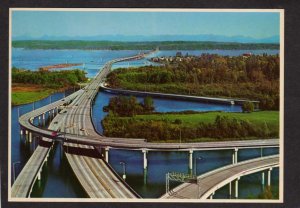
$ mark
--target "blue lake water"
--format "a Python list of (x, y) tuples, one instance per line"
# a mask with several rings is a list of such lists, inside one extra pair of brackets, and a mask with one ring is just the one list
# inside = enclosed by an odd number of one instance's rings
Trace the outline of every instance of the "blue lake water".
[(12, 65), (19, 68), (23, 68), (31, 70), (38, 70), (39, 67), (45, 66), (64, 63), (81, 63), (84, 65), (69, 67), (69, 69), (84, 69), (87, 73), (88, 77), (94, 77), (102, 66), (107, 62), (113, 59), (123, 57), (137, 55), (141, 51), (127, 50), (118, 51), (102, 50), (31, 50), (16, 48), (12, 48)]
[[(160, 112), (176, 112), (188, 110), (199, 111), (214, 111), (237, 112), (242, 112), (241, 106), (237, 105), (231, 105), (213, 104), (197, 102), (178, 100), (174, 100), (159, 98), (153, 98), (155, 109), (155, 111)], [(103, 112), (103, 107), (108, 105), (110, 98), (117, 96), (117, 95), (102, 91), (98, 93), (95, 99), (95, 102), (93, 106), (93, 121), (98, 132), (101, 133), (103, 132), (101, 122), (107, 114), (106, 112)], [(137, 98), (139, 102), (143, 102), (143, 97), (139, 96)]]
[[(122, 166), (120, 164), (121, 161), (126, 163), (126, 180), (129, 185), (143, 197), (148, 198), (155, 198), (159, 197), (165, 193), (166, 173), (176, 171), (174, 172), (189, 173), (188, 162), (189, 159), (188, 152), (151, 152), (147, 153), (148, 165), (147, 173), (145, 175), (143, 168), (143, 157), (141, 151), (111, 150), (109, 152), (109, 162), (116, 171), (122, 176), (123, 172)], [(193, 155), (193, 166), (197, 168), (193, 170), (194, 173), (201, 174), (223, 166), (231, 164), (232, 160), (232, 150), (221, 150), (217, 151), (196, 151)], [(248, 176), (240, 182), (240, 198), (247, 198), (251, 196), (256, 196), (261, 193), (262, 188), (261, 183), (260, 173), (255, 176)], [(261, 149), (244, 149), (239, 151), (238, 161), (241, 161), (261, 156)], [(279, 171), (277, 167), (272, 173), (272, 186), (274, 189), (274, 193), (278, 188)], [(263, 156), (277, 154), (279, 150), (276, 148), (263, 149)], [(228, 191), (221, 190), (216, 192), (216, 198), (228, 198)], [(178, 184), (174, 183), (170, 185), (173, 189)], [(199, 158), (200, 156), (202, 160), (195, 160), (195, 158)]]
[[(97, 73), (100, 68), (108, 61), (117, 58), (135, 55), (142, 52), (146, 52), (147, 51), (129, 50), (123, 50), (119, 51), (109, 50), (30, 50), (18, 48), (12, 48), (12, 65), (19, 68), (23, 68), (31, 70), (37, 70), (41, 67), (50, 65), (66, 63), (81, 63), (84, 65), (69, 67), (71, 69), (81, 69), (86, 71), (88, 77), (94, 77)], [(280, 52), (277, 50), (192, 50), (188, 51), (181, 51), (184, 55), (187, 53), (191, 55), (199, 55), (203, 53), (207, 53), (223, 55), (236, 56), (241, 55), (244, 53), (250, 52), (254, 54), (261, 54), (265, 53), (270, 54), (277, 54)], [(144, 59), (140, 60), (116, 63), (112, 68), (125, 67), (136, 67), (144, 65), (155, 65), (155, 63), (149, 62), (148, 58), (156, 56), (172, 56), (176, 55), (177, 50), (173, 50), (169, 51), (159, 51), (158, 53), (152, 54), (148, 57)]]
[[(118, 173), (122, 176), (122, 166), (118, 163), (122, 161), (126, 162), (127, 180), (128, 184), (134, 188), (140, 195), (146, 198), (160, 197), (165, 191), (165, 174), (171, 171), (188, 172), (188, 156), (187, 152), (148, 152), (148, 169), (146, 175), (143, 170), (142, 151), (113, 150), (109, 151), (109, 162)], [(140, 51), (99, 51), (77, 50), (35, 50), (13, 49), (12, 58), (12, 65), (17, 67), (35, 70), (42, 66), (63, 63), (85, 63), (84, 68), (87, 72), (89, 77), (95, 76), (99, 69), (106, 62), (113, 59), (137, 54)], [(67, 162), (63, 156), (59, 145), (57, 145), (51, 156), (49, 161), (43, 170), (42, 179), (41, 183), (36, 183), (31, 197), (58, 197), (62, 198), (75, 197), (87, 197), (77, 180)], [(12, 135), (11, 142), (12, 147), (11, 156), (12, 163), (19, 161), (22, 163), (16, 165), (16, 175), (18, 175), (32, 153), (36, 144), (34, 141), (30, 144), (26, 143), (24, 139), (20, 139), (20, 128), (18, 122), (18, 108), (21, 115), (33, 109), (46, 105), (50, 103), (49, 97), (31, 104), (23, 105), (16, 107), (12, 107), (11, 134)], [(166, 99), (154, 99), (156, 110), (161, 112), (189, 110), (205, 111), (210, 110), (237, 111), (241, 110), (239, 106), (233, 106), (205, 104), (195, 102), (179, 101), (173, 101)], [(203, 157), (201, 161), (197, 160), (197, 175), (231, 163), (231, 157), (232, 151), (228, 150), (220, 151), (198, 151), (194, 153), (194, 158)], [(242, 178), (240, 182), (240, 197), (244, 198), (261, 193), (260, 174), (254, 174)], [(103, 106), (108, 104), (109, 98), (116, 95), (109, 94), (101, 91), (96, 98), (93, 108), (93, 120), (98, 132), (102, 132), (102, 128), (100, 122), (105, 115), (102, 110)], [(261, 149), (248, 149), (246, 150), (239, 150), (239, 161), (261, 156)], [(189, 54), (198, 55), (202, 53), (216, 53), (224, 55), (239, 55), (248, 51), (211, 50), (213, 51), (188, 51)], [(119, 63), (112, 68), (152, 64), (145, 59), (136, 61)], [(279, 172), (276, 168), (272, 173), (272, 186), (274, 190), (278, 190)], [(226, 198), (228, 193), (227, 191), (228, 187), (225, 187), (216, 192), (215, 198)], [(278, 154), (278, 148), (269, 148), (263, 150), (263, 155)], [(175, 55), (177, 51), (160, 51), (156, 56)], [(56, 93), (50, 98), (54, 101), (64, 97), (64, 93)], [(269, 50), (252, 52), (261, 54), (264, 53), (275, 54), (279, 52)], [(173, 187), (177, 184), (170, 184)], [(185, 54), (186, 50), (181, 52)], [(81, 68), (77, 66), (73, 68)]]

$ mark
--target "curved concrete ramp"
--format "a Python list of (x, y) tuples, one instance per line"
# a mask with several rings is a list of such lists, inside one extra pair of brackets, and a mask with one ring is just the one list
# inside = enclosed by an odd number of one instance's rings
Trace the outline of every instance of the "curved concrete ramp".
[(162, 196), (161, 198), (166, 199), (206, 199), (211, 196), (214, 192), (227, 184), (240, 177), (272, 168), (279, 166), (279, 155), (274, 155), (276, 156), (271, 156), (253, 159), (226, 166), (209, 172), (204, 174), (197, 177), (198, 181), (198, 184), (183, 183), (172, 190), (168, 193)]

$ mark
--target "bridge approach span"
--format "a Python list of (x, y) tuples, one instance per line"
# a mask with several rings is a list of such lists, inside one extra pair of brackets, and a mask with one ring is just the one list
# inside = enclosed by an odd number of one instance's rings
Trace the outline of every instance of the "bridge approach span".
[[(271, 171), (272, 168), (279, 167), (279, 155), (270, 156), (264, 157), (248, 160), (230, 165), (211, 171), (197, 177), (197, 183), (184, 183), (176, 187), (171, 191), (162, 196), (161, 198), (166, 199), (200, 199), (206, 199), (213, 196), (216, 191), (229, 183), (231, 188), (231, 182), (235, 181), (237, 191), (237, 183), (240, 177), (259, 172), (267, 170)], [(269, 183), (271, 178), (268, 178)]]

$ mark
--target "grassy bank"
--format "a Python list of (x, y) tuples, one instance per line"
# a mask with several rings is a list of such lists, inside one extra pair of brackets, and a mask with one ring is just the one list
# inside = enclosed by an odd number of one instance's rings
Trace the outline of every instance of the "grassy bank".
[[(165, 120), (169, 122), (175, 122), (175, 120), (181, 120), (183, 126), (190, 127), (196, 127), (200, 122), (207, 123), (213, 123), (218, 115), (222, 116), (226, 116), (231, 119), (234, 118), (242, 120), (247, 120), (253, 124), (258, 126), (262, 125), (266, 122), (269, 128), (275, 129), (279, 129), (279, 111), (259, 111), (261, 112), (243, 113), (221, 112), (209, 112), (190, 114), (165, 113), (165, 114), (142, 115), (137, 115), (133, 118), (138, 121), (140, 120), (145, 121), (163, 121)], [(130, 119), (127, 116), (126, 119)]]
[(102, 122), (104, 129), (104, 135), (109, 136), (133, 138), (145, 138), (151, 142), (172, 142), (180, 140), (183, 142), (193, 142), (216, 141), (241, 140), (253, 139), (270, 138), (278, 137), (279, 133), (279, 111), (259, 111), (261, 112), (245, 113), (207, 112), (201, 113), (163, 113), (144, 115), (137, 115), (130, 117), (120, 117), (110, 112)]
[[(13, 67), (12, 70), (12, 105), (18, 105), (25, 104), (40, 100), (50, 95), (55, 92), (63, 91), (64, 90), (76, 86), (80, 83), (84, 83), (88, 81), (86, 77), (86, 72), (77, 69), (71, 70), (49, 71), (40, 70), (36, 71), (32, 71), (24, 69)], [(54, 67), (58, 65), (53, 65), (50, 67)]]
[(14, 83), (12, 84), (11, 101), (12, 105), (19, 105), (31, 103), (45, 98), (56, 92), (58, 92), (66, 89), (67, 88), (56, 89), (45, 87), (41, 85), (32, 84)]
[(17, 92), (12, 92), (12, 105), (20, 105), (34, 102), (42, 99), (47, 97), (53, 93), (55, 91), (51, 89), (44, 89), (40, 91)]

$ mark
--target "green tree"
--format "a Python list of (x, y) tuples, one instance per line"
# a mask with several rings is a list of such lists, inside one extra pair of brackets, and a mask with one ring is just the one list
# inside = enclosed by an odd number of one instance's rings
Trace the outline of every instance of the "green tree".
[(178, 125), (182, 124), (182, 120), (180, 119), (175, 119), (174, 124), (178, 124)]
[(243, 113), (244, 112), (248, 112), (249, 113), (254, 111), (254, 104), (251, 102), (247, 102), (249, 101), (245, 102), (244, 102), (242, 106)]
[(154, 103), (152, 97), (146, 96), (144, 99), (144, 107), (146, 111), (153, 111), (154, 109)]
[(260, 199), (274, 199), (273, 192), (272, 194), (271, 187), (269, 186), (267, 186), (263, 192), (264, 193), (262, 193), (257, 197)]

